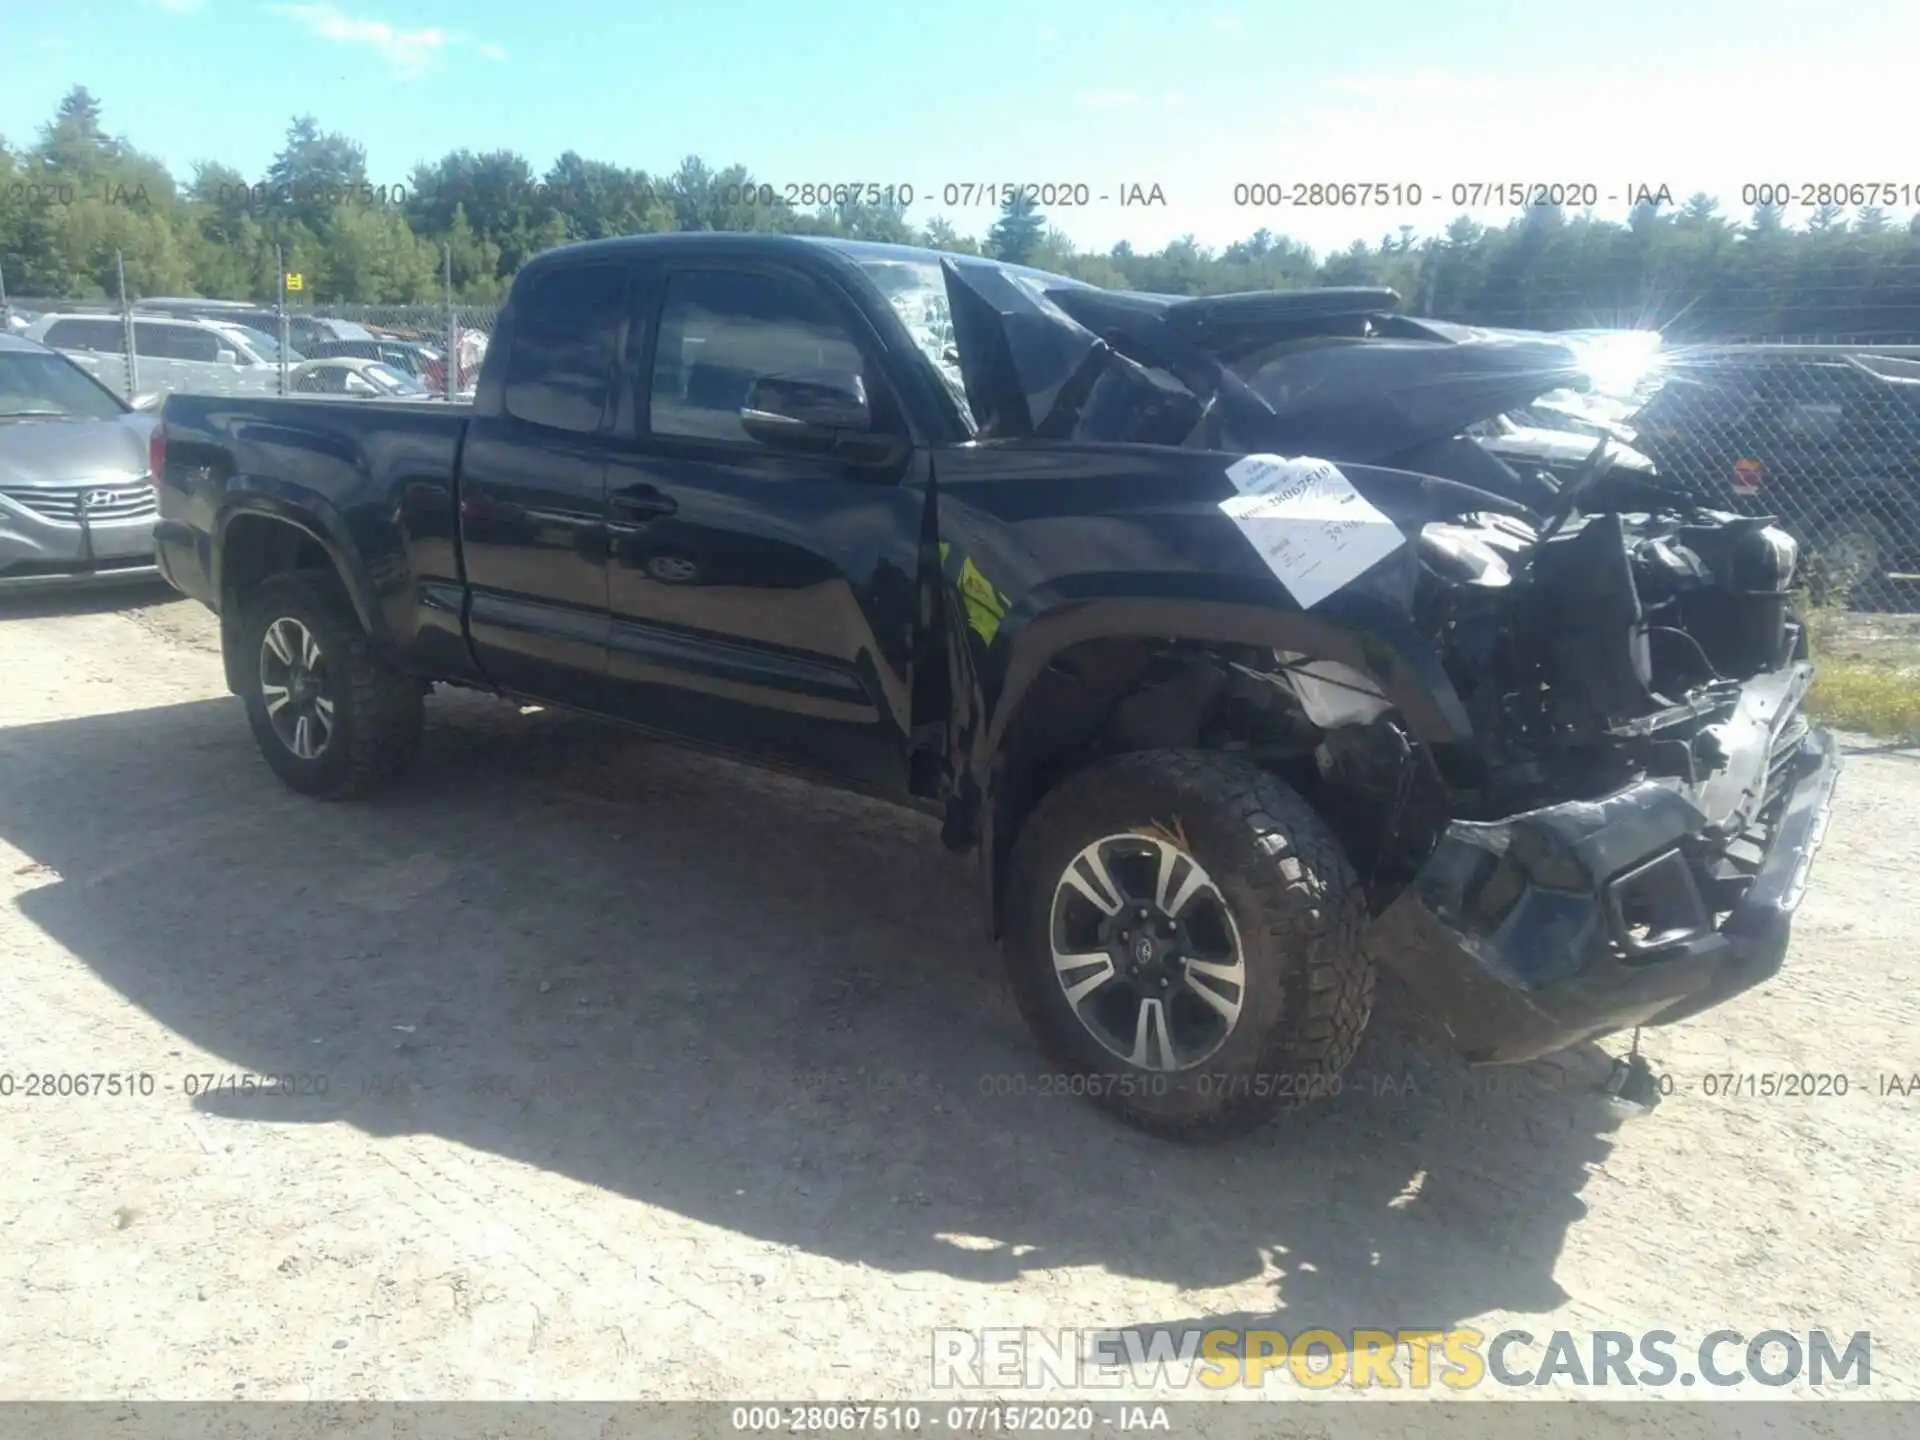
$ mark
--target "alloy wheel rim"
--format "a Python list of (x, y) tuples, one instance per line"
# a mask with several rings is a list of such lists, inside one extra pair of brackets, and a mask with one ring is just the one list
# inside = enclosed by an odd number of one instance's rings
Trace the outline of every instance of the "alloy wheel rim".
[(315, 636), (300, 620), (284, 616), (270, 623), (263, 635), (260, 659), (260, 695), (270, 724), (277, 738), (297, 759), (319, 759), (333, 739), (335, 707), (329, 686), (324, 654)]
[(1191, 1069), (1215, 1055), (1237, 1028), (1246, 998), (1246, 964), (1240, 937), (1225, 898), (1205, 869), (1183, 847), (1157, 835), (1122, 833), (1103, 837), (1084, 847), (1067, 866), (1055, 888), (1049, 914), (1050, 950), (1056, 979), (1075, 1018), (1110, 1053), (1143, 1071), (1174, 1072)]

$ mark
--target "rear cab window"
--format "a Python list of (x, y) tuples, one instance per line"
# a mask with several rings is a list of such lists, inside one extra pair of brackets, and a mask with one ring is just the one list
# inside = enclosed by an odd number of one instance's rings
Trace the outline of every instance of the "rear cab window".
[(599, 432), (606, 416), (626, 306), (629, 268), (622, 261), (552, 265), (516, 287), (513, 299), (515, 318), (503, 375), (503, 409), (513, 418), (545, 428), (582, 434)]

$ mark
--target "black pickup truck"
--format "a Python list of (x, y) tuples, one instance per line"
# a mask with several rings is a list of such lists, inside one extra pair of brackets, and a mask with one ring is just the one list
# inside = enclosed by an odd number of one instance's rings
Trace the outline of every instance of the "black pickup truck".
[(1049, 1056), (1131, 1122), (1173, 1137), (1218, 1136), (1336, 1088), (1370, 1015), (1376, 962), (1398, 973), (1476, 1062), (1520, 1061), (1605, 1033), (1690, 1016), (1776, 972), (1830, 806), (1839, 755), (1800, 711), (1813, 666), (1791, 604), (1795, 543), (1774, 525), (1608, 481), (1604, 442), (1582, 473), (1559, 481), (1502, 464), (1462, 431), (1579, 379), (1570, 351), (1544, 339), (1449, 338), (1396, 315), (1392, 291), (1338, 290), (1184, 298), (1118, 293), (983, 259), (799, 237), (686, 234), (595, 242), (542, 253), (518, 274), (469, 407), (169, 396), (154, 441), (159, 563), (174, 586), (220, 613), (227, 674), (269, 765), (297, 791), (356, 797), (394, 776), (415, 749), (432, 684), (472, 687), (584, 712), (929, 811), (952, 849), (976, 858), (989, 930), (1003, 941), (1018, 998)]

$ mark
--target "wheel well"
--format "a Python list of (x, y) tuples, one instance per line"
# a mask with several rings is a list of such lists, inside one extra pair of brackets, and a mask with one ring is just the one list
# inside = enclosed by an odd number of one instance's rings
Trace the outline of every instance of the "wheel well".
[(259, 586), (273, 576), (295, 570), (320, 570), (339, 577), (330, 554), (311, 534), (291, 523), (268, 515), (239, 515), (223, 531), (220, 572), (221, 602), (220, 608), (223, 649), (229, 687), (237, 690), (235, 643), (242, 609)]
[(998, 935), (1007, 860), (1020, 827), (1044, 795), (1078, 769), (1120, 753), (1167, 748), (1246, 750), (1259, 762), (1284, 773), (1297, 764), (1310, 770), (1319, 732), (1308, 723), (1290, 691), (1237, 670), (1236, 663), (1270, 672), (1273, 654), (1238, 646), (1179, 644), (1140, 638), (1092, 640), (1071, 647), (1049, 661), (1026, 694), (997, 756), (990, 846), (991, 928)]

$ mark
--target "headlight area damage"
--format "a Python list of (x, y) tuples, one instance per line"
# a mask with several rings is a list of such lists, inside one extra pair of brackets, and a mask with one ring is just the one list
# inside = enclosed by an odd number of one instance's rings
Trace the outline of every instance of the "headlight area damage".
[(1689, 1016), (1775, 973), (1826, 822), (1840, 762), (1832, 737), (1809, 726), (1801, 707), (1812, 673), (1803, 626), (1791, 609), (1796, 543), (1771, 521), (1707, 508), (1602, 437), (1579, 472), (1558, 477), (1508, 464), (1463, 432), (1554, 391), (1587, 388), (1576, 352), (1556, 342), (1435, 326), (1391, 314), (1393, 292), (1365, 290), (1174, 299), (1049, 284), (1002, 268), (947, 262), (947, 290), (966, 397), (982, 437), (1026, 436), (1323, 459), (1407, 538), (1318, 614), (1350, 625), (1380, 600), (1403, 612), (1451, 686), (1465, 722), (1455, 740), (1422, 741), (1364, 667), (1288, 651), (1210, 655), (1225, 675), (1208, 724), (1295, 784), (1337, 828), (1371, 894), (1373, 956), (1401, 976), (1476, 1061), (1522, 1061), (1604, 1033)]

